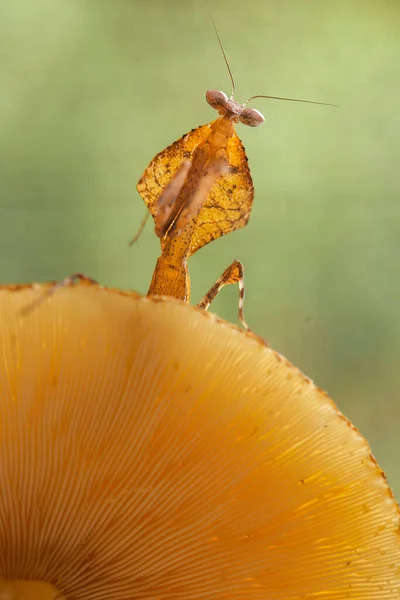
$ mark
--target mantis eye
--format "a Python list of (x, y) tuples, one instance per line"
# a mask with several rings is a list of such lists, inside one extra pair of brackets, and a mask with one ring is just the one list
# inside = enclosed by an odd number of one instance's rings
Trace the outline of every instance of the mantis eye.
[(265, 118), (258, 110), (250, 108), (244, 108), (239, 118), (240, 122), (248, 126), (252, 127), (256, 127), (262, 124), (265, 120)]
[(212, 107), (217, 110), (220, 108), (225, 108), (228, 101), (228, 97), (224, 92), (215, 90), (208, 90), (206, 93), (206, 99), (208, 103)]

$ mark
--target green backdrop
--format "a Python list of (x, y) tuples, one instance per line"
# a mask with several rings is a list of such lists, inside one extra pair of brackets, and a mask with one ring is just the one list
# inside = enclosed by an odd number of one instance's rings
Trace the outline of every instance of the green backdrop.
[[(400, 355), (399, 271), (400, 267), (400, 115), (399, 40), (400, 8), (399, 0), (216, 0), (212, 2), (177, 0), (0, 0), (0, 279), (1, 283), (60, 279), (79, 270), (109, 285), (147, 291), (159, 247), (150, 225), (134, 248), (127, 245), (142, 219), (145, 208), (134, 187), (152, 156), (191, 128), (216, 118), (204, 97), (207, 88), (223, 89), (230, 94), (230, 83), (211, 22), (215, 19), (236, 79), (239, 102), (254, 94), (273, 94), (336, 103), (339, 108), (261, 100), (252, 103), (266, 115), (266, 124), (255, 130), (238, 125), (238, 132), (246, 147), (257, 193), (249, 226), (206, 247), (190, 260), (194, 301), (198, 300), (234, 258), (240, 259), (246, 267), (246, 317), (252, 327), (326, 389), (367, 438), (393, 486), (400, 495), (400, 401), (397, 369)], [(224, 289), (212, 309), (229, 320), (236, 321), (237, 289)]]

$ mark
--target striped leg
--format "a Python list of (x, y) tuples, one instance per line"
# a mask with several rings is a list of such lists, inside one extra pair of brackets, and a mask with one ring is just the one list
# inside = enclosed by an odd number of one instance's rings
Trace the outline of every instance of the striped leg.
[(244, 280), (244, 268), (241, 262), (235, 260), (223, 273), (217, 281), (198, 304), (198, 307), (207, 310), (210, 305), (221, 289), (226, 285), (238, 283), (239, 289), (238, 317), (240, 322), (245, 329), (250, 330), (244, 318), (244, 299), (245, 295)]

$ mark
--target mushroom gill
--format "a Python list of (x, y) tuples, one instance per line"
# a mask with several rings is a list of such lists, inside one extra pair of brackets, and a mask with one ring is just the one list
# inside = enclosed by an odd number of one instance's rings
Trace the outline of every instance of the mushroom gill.
[(118, 600), (149, 599), (324, 600), (394, 600), (400, 598), (400, 545), (398, 509), (383, 474), (372, 457), (367, 443), (325, 394), (281, 356), (251, 336), (198, 309), (167, 299), (149, 298), (84, 284), (58, 290), (50, 299), (22, 317), (21, 311), (43, 292), (47, 286), (0, 289), (0, 600)]

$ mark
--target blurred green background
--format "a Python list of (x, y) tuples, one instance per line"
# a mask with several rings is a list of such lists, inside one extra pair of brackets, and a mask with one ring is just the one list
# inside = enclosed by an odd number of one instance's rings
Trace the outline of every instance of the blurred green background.
[[(399, 497), (400, 493), (400, 409), (398, 367), (400, 355), (399, 261), (400, 251), (400, 74), (400, 3), (396, 0), (246, 0), (216, 0), (212, 2), (179, 0), (0, 0), (0, 282), (53, 281), (79, 270), (106, 284), (146, 292), (160, 247), (150, 224), (135, 247), (127, 245), (144, 215), (144, 206), (134, 186), (153, 155), (190, 129), (216, 117), (203, 98), (208, 87), (230, 91), (230, 83), (211, 23), (214, 16), (234, 73), (239, 102), (254, 94), (271, 94), (337, 103), (339, 108), (261, 100), (251, 103), (266, 115), (266, 123), (258, 129), (237, 126), (247, 151), (256, 190), (253, 214), (248, 227), (207, 246), (190, 260), (193, 302), (197, 301), (235, 257), (246, 267), (246, 318), (252, 327), (326, 389), (367, 438)], [(223, 291), (211, 309), (231, 321), (236, 321), (238, 291), (232, 287)]]

